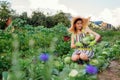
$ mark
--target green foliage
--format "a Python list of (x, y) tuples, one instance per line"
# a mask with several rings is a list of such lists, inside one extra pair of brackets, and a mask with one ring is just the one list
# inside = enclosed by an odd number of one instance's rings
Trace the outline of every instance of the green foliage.
[(58, 55), (63, 55), (68, 54), (68, 53), (70, 50), (70, 42), (59, 41), (57, 44), (58, 44), (56, 47), (56, 51)]
[(46, 27), (49, 28), (50, 28), (55, 25), (55, 21), (54, 23), (55, 19), (54, 21), (54, 16), (47, 16), (46, 19)]
[(68, 18), (65, 13), (61, 12), (57, 13), (59, 14), (54, 15), (54, 21), (56, 26), (58, 23), (63, 23), (64, 25), (69, 27), (70, 25), (70, 20), (69, 22)]
[(35, 26), (39, 26), (37, 25), (42, 26), (46, 26), (46, 17), (43, 13), (38, 11), (34, 11), (32, 14), (32, 16), (29, 24)]
[(1, 43), (0, 48), (0, 52), (3, 53), (10, 51), (11, 51), (11, 47), (10, 49), (12, 42), (12, 37), (11, 39), (12, 35), (6, 32), (1, 31), (0, 34), (0, 45)]
[(6, 22), (7, 20), (11, 15), (13, 11), (10, 7), (10, 3), (6, 1), (0, 1), (0, 29), (5, 29), (6, 25)]
[(13, 19), (12, 26), (20, 28), (18, 27), (24, 27), (24, 26), (26, 22), (25, 20), (18, 18), (14, 20)]
[(102, 40), (106, 41), (113, 42), (116, 40), (119, 40), (120, 38), (119, 34), (120, 36), (120, 32), (119, 31), (107, 30), (102, 31), (104, 30), (96, 30), (96, 32), (100, 34), (102, 36)]
[[(71, 61), (70, 58), (73, 52), (73, 49), (70, 49), (70, 41), (66, 41), (64, 40), (64, 36), (69, 36), (70, 38), (70, 34), (67, 31), (68, 28), (63, 25), (64, 24), (59, 24), (55, 26), (52, 28), (47, 28), (43, 26), (32, 27), (31, 25), (21, 24), (23, 25), (18, 26), (19, 21), (14, 24), (17, 25), (17, 26), (13, 32), (11, 33), (8, 31), (4, 31), (0, 30), (0, 74), (5, 71), (8, 71), (8, 80), (60, 80), (64, 79), (71, 80), (77, 80), (81, 79), (86, 80), (97, 80), (97, 76), (96, 75), (92, 75), (86, 74), (85, 69), (86, 64), (81, 66)], [(99, 31), (97, 32), (103, 36), (103, 38), (101, 39), (105, 40), (105, 41), (102, 41), (93, 47), (95, 54), (94, 58), (91, 61), (90, 59), (90, 64), (94, 65), (98, 67), (99, 71), (105, 70), (108, 66), (110, 61), (114, 59), (120, 59), (120, 44), (119, 37), (115, 38), (118, 39), (113, 42), (111, 42), (112, 40), (109, 40), (110, 36), (106, 34), (109, 33), (112, 35), (117, 36), (116, 33), (119, 34), (119, 32), (112, 32), (111, 30), (111, 33), (109, 31), (103, 32), (105, 31)], [(49, 54), (50, 56), (49, 60), (46, 62), (44, 62), (39, 59), (39, 55), (44, 52), (45, 52)], [(72, 72), (72, 70), (77, 72), (75, 76), (74, 78), (74, 72)], [(108, 39), (110, 42), (107, 42)]]
[(44, 26), (48, 28), (54, 27), (56, 25), (60, 23), (61, 23), (68, 27), (70, 26), (70, 22), (69, 17), (72, 15), (67, 16), (67, 13), (61, 12), (58, 13), (54, 15), (45, 15), (43, 12), (39, 11), (33, 11), (31, 17), (28, 17), (27, 13), (25, 12), (24, 12), (20, 15), (15, 15), (17, 14), (13, 15), (12, 16), (13, 20), (15, 20), (19, 18), (22, 20), (25, 20), (27, 24), (34, 26), (32, 27), (39, 26)]

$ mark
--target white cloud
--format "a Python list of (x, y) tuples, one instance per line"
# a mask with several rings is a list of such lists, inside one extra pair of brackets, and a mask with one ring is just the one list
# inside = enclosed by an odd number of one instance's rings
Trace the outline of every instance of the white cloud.
[(23, 11), (27, 11), (30, 15), (32, 11), (35, 10), (39, 9), (45, 11), (46, 12), (50, 12), (55, 13), (57, 11), (62, 10), (63, 12), (70, 13), (73, 15), (78, 15), (76, 14), (78, 13), (73, 10), (69, 8), (64, 5), (59, 3), (59, 0), (51, 0), (53, 1), (49, 0), (12, 0), (12, 8), (16, 10), (17, 12), (22, 13)]
[(90, 19), (94, 21), (101, 20), (108, 23), (113, 24), (111, 25), (116, 26), (120, 25), (120, 8), (118, 8), (111, 10), (107, 8), (106, 8), (99, 14), (98, 15), (100, 16), (93, 16), (92, 14), (92, 19)]
[(33, 1), (35, 0), (30, 0), (31, 4), (30, 8), (32, 9), (43, 8), (41, 9), (46, 9), (53, 10), (53, 13), (55, 11), (62, 10), (63, 12), (70, 13), (73, 15), (77, 15), (77, 13), (73, 10), (69, 8), (64, 5), (59, 3), (59, 0), (51, 0), (53, 1), (49, 0), (39, 0)]
[(61, 4), (60, 5), (59, 0), (11, 0), (12, 6), (12, 8), (16, 10), (18, 13), (22, 13), (23, 11), (27, 11), (29, 15), (31, 14), (33, 10), (35, 10), (39, 9), (45, 12), (49, 12), (51, 14), (55, 14), (56, 12), (57, 11), (62, 10), (63, 12), (70, 13), (74, 16), (82, 16), (86, 17), (91, 16), (91, 20), (95, 21), (100, 20), (104, 21), (105, 22), (109, 23), (115, 26), (120, 25), (120, 8), (112, 9), (114, 10), (106, 8), (101, 12), (97, 12), (99, 13), (94, 15), (89, 13), (88, 14), (90, 15), (81, 15), (77, 13), (78, 12), (70, 8), (63, 4)]
[(10, 1), (8, 0), (0, 0), (1, 1)]
[(25, 12), (25, 11), (30, 12), (30, 1), (28, 0), (11, 0), (11, 2), (12, 6), (11, 4), (12, 9), (16, 10), (16, 12), (20, 14), (20, 13)]

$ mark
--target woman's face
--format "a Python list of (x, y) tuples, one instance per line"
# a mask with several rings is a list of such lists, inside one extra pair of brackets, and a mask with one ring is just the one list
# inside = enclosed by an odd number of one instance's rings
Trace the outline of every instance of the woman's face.
[(83, 21), (79, 20), (75, 23), (75, 26), (77, 30), (81, 30), (82, 28), (82, 22)]

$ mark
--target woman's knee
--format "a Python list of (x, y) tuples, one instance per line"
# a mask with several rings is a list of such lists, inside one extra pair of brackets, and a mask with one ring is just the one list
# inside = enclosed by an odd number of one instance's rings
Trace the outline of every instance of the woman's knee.
[(74, 55), (71, 57), (72, 61), (77, 61), (79, 59), (79, 55)]
[(88, 56), (86, 54), (82, 53), (80, 55), (80, 59), (84, 60), (88, 60)]

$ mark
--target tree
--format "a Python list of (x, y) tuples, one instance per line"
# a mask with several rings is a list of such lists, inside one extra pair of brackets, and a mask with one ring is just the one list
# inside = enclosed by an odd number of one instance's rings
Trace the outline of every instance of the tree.
[(70, 21), (68, 17), (67, 18), (66, 13), (60, 12), (54, 15), (54, 21), (56, 26), (58, 23), (62, 23), (66, 26), (69, 27), (70, 25)]
[(11, 15), (11, 14), (13, 11), (10, 7), (10, 3), (6, 1), (0, 1), (0, 29), (5, 29), (6, 25), (6, 21), (8, 20)]
[(32, 14), (31, 19), (29, 24), (35, 26), (46, 26), (46, 17), (43, 13), (38, 11), (34, 11)]
[(25, 19), (23, 20), (27, 20), (28, 19), (27, 12), (23, 12), (20, 16), (20, 18)]
[(54, 17), (53, 16), (49, 16), (47, 17), (46, 18), (46, 26), (47, 28), (51, 28), (51, 27), (55, 26)]

